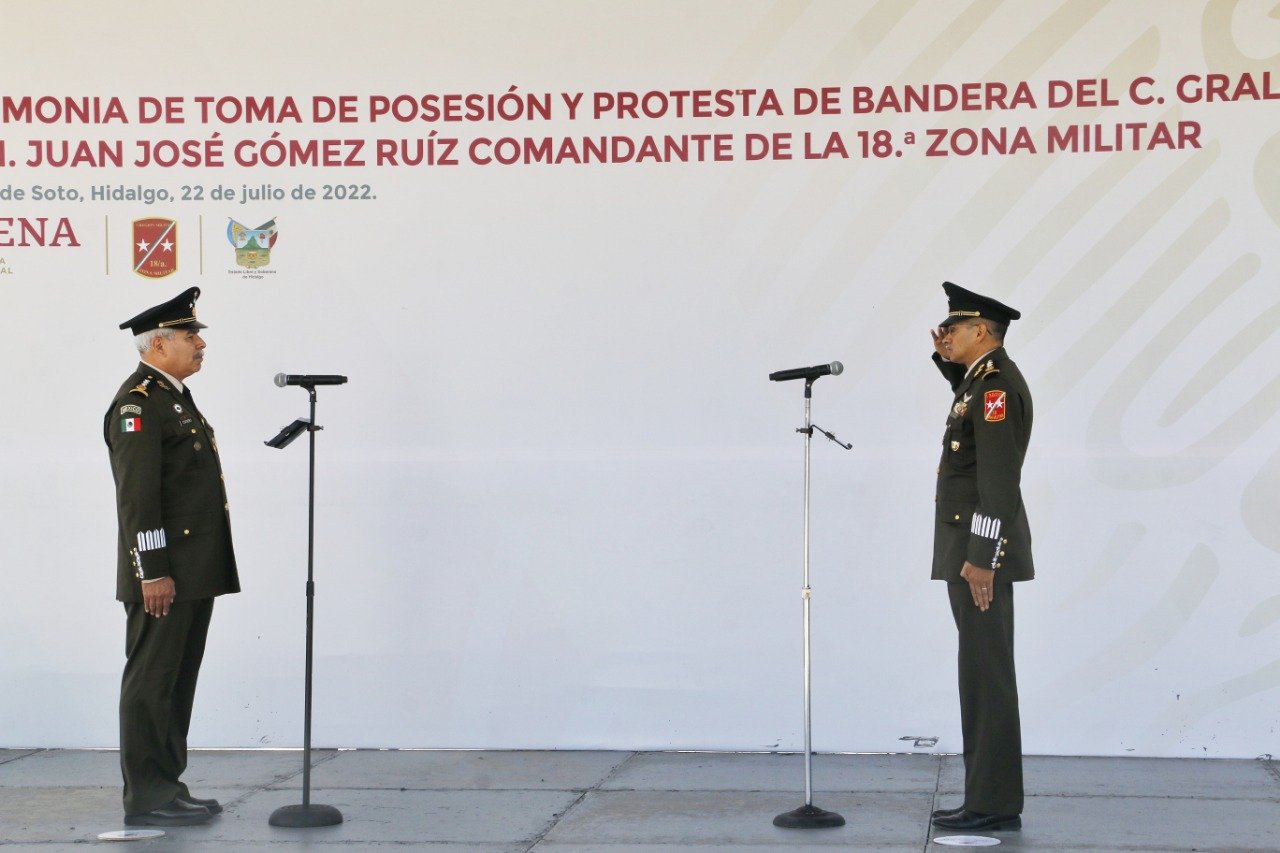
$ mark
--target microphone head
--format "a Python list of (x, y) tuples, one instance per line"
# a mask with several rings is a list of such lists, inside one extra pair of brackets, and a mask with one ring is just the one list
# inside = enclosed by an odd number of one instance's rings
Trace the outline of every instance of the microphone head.
[(278, 373), (274, 378), (274, 384), (280, 387), (285, 387), (287, 383), (287, 374), (282, 373)]
[(834, 361), (829, 365), (831, 375), (838, 375), (842, 373), (844, 368), (842, 363), (838, 361)]

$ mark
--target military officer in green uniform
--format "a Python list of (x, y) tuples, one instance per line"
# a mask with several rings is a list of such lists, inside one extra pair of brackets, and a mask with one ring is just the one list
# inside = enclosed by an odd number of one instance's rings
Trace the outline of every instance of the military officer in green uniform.
[(215, 597), (240, 590), (229, 524), (229, 512), (214, 430), (195, 405), (185, 380), (201, 369), (205, 346), (195, 308), (200, 291), (193, 287), (171, 300), (142, 312), (119, 326), (132, 332), (142, 361), (120, 387), (104, 417), (104, 433), (115, 483), (118, 520), (117, 596), (126, 611), (126, 659), (120, 695), (120, 740), (126, 825), (186, 825), (203, 822), (223, 810), (216, 800), (195, 798), (180, 778), (187, 765), (187, 740), (196, 685)]
[(1023, 376), (1002, 345), (1010, 322), (1020, 317), (1019, 311), (946, 281), (943, 286), (949, 302), (949, 314), (934, 334), (934, 360), (955, 395), (947, 417), (937, 481), (932, 579), (946, 581), (959, 641), (958, 665), (966, 797), (961, 807), (934, 811), (932, 823), (939, 828), (963, 831), (1019, 829), (1024, 799), (1019, 711), (1014, 660), (1014, 583), (1034, 577), (1030, 529), (1020, 489), (1022, 468), (1032, 428), (1032, 397)]

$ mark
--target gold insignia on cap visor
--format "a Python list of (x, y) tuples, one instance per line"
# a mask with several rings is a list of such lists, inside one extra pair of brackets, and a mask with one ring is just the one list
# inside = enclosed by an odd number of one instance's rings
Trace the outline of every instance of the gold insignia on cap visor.
[(201, 329), (207, 327), (197, 320), (196, 301), (200, 295), (200, 288), (191, 287), (166, 302), (153, 306), (120, 324), (120, 329), (129, 329), (134, 336), (158, 328), (180, 328)]
[[(158, 324), (158, 328), (163, 328), (176, 325), (194, 322), (197, 319), (194, 299), (189, 305), (191, 312), (191, 316), (189, 317), (166, 321)], [(200, 291), (196, 290), (196, 296), (198, 297)]]
[(948, 301), (948, 313), (943, 325), (953, 324), (964, 318), (979, 318), (993, 321), (1005, 325), (1022, 317), (1020, 312), (994, 299), (974, 292), (948, 281), (942, 284)]

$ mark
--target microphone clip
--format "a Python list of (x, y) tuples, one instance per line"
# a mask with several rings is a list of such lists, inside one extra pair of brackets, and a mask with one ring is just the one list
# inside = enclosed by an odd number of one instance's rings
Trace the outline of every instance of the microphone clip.
[(820, 432), (830, 440), (843, 448), (847, 450), (853, 450), (853, 444), (847, 444), (838, 439), (834, 434), (822, 428), (818, 424), (814, 424), (808, 429), (802, 427), (796, 428), (796, 432), (804, 434), (811, 437), (814, 429)]

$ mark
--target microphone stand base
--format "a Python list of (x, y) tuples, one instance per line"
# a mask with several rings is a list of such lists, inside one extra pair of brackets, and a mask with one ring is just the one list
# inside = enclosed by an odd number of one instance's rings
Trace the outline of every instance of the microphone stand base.
[(340, 811), (333, 806), (313, 804), (305, 805), (298, 804), (280, 807), (273, 811), (269, 819), (269, 824), (273, 826), (296, 828), (305, 828), (336, 825), (343, 822), (343, 817)]
[(794, 810), (781, 814), (774, 818), (773, 823), (776, 827), (798, 829), (823, 828), (832, 828), (845, 825), (845, 819), (837, 813), (824, 810), (809, 803)]

